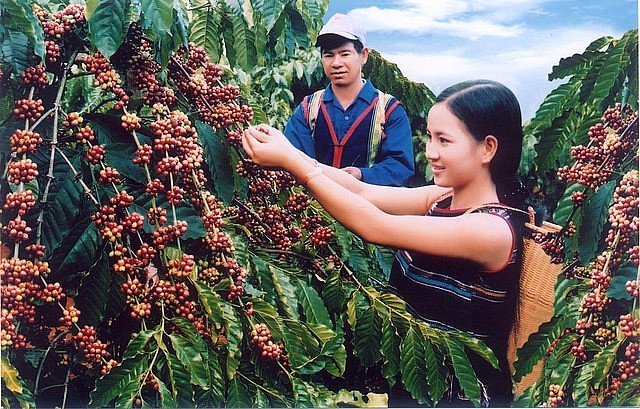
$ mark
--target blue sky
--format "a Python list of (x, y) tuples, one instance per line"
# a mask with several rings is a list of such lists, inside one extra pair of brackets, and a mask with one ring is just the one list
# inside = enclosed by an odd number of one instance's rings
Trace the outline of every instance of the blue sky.
[(367, 30), (368, 47), (378, 50), (387, 60), (397, 64), (405, 76), (414, 81), (424, 83), (436, 94), (448, 85), (471, 78), (487, 78), (501, 82), (511, 88), (520, 101), (525, 121), (532, 117), (546, 95), (559, 85), (560, 81), (548, 82), (548, 74), (560, 59), (583, 51), (593, 41), (603, 36), (619, 38), (630, 29), (638, 27), (638, 0), (397, 0), (393, 1), (367, 0), (331, 0), (325, 20), (336, 12), (349, 14), (359, 19)]

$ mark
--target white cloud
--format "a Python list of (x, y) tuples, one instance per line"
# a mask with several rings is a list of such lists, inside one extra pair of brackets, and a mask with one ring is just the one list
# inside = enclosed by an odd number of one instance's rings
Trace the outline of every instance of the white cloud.
[[(547, 76), (553, 66), (558, 64), (560, 59), (578, 53), (582, 53), (593, 40), (604, 35), (610, 35), (611, 30), (602, 26), (598, 31), (576, 28), (558, 29), (548, 33), (525, 32), (522, 37), (508, 41), (496, 40), (501, 46), (501, 52), (480, 54), (471, 49), (478, 43), (470, 43), (468, 48), (462, 47), (441, 52), (429, 52), (428, 48), (419, 53), (405, 53), (379, 50), (385, 59), (397, 64), (405, 76), (414, 81), (424, 83), (436, 94), (446, 87), (457, 82), (474, 78), (486, 78), (496, 80), (511, 88), (521, 102), (524, 119), (530, 118), (547, 94), (559, 84), (548, 82)], [(523, 46), (525, 39), (529, 45)]]
[(548, 82), (548, 75), (560, 59), (583, 52), (590, 43), (607, 34), (619, 39), (623, 33), (608, 26), (610, 20), (600, 20), (600, 13), (632, 12), (631, 0), (622, 7), (621, 0), (608, 0), (603, 4), (594, 0), (554, 0), (397, 0), (393, 2), (373, 0), (370, 7), (345, 10), (364, 23), (370, 35), (369, 46), (381, 52), (384, 57), (399, 66), (405, 76), (414, 81), (424, 83), (436, 93), (453, 83), (473, 78), (487, 78), (499, 81), (511, 88), (521, 102), (524, 119), (531, 118), (542, 101), (560, 82)]
[(407, 0), (395, 3), (395, 8), (370, 7), (353, 9), (348, 13), (361, 21), (366, 21), (368, 32), (383, 31), (399, 31), (414, 34), (420, 34), (433, 33), (451, 35), (476, 40), (483, 37), (513, 37), (522, 33), (522, 26), (514, 22), (529, 12), (533, 12), (538, 9), (539, 4), (546, 0), (486, 0), (476, 1), (448, 0), (432, 1)]

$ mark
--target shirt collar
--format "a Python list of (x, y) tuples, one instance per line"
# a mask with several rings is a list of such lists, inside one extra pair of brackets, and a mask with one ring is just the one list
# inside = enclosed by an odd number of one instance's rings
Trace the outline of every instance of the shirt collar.
[[(358, 98), (363, 99), (367, 104), (371, 104), (373, 102), (374, 98), (378, 96), (377, 90), (373, 85), (371, 81), (365, 79), (363, 88), (359, 91)], [(326, 102), (331, 101), (335, 99), (335, 96), (330, 83), (325, 89), (323, 96), (323, 101)]]

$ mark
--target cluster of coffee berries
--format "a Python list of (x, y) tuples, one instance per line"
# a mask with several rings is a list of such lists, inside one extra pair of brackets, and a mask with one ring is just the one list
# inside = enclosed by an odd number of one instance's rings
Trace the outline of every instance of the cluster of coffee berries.
[(38, 175), (38, 166), (31, 159), (27, 158), (19, 160), (8, 163), (8, 169), (7, 167), (8, 175), (8, 181), (16, 185), (23, 183), (27, 183), (35, 179)]
[(4, 210), (15, 211), (18, 216), (22, 216), (26, 214), (35, 206), (36, 202), (36, 198), (31, 190), (21, 190), (23, 191), (11, 192), (7, 193), (3, 207)]
[(326, 247), (331, 239), (334, 237), (334, 232), (328, 227), (318, 227), (311, 233), (310, 240), (311, 245), (317, 248)]
[(122, 82), (120, 75), (115, 71), (108, 60), (98, 50), (92, 55), (86, 55), (81, 60), (83, 66), (86, 70), (94, 75), (94, 86), (106, 91), (112, 93), (116, 100), (113, 106), (114, 109), (119, 110), (126, 108), (130, 99), (128, 95), (121, 86)]
[(605, 291), (601, 292), (597, 290), (592, 292), (587, 293), (583, 298), (581, 304), (579, 308), (579, 312), (583, 315), (587, 315), (591, 313), (602, 313), (610, 303), (611, 299), (607, 297)]
[(225, 257), (221, 255), (213, 264), (217, 270), (223, 277), (227, 277), (230, 279), (229, 292), (227, 296), (228, 301), (237, 297), (241, 297), (244, 293), (244, 284), (246, 281), (247, 275), (247, 270), (242, 266), (240, 266), (236, 259), (229, 257)]
[(543, 407), (547, 407), (554, 408), (561, 407), (566, 405), (566, 396), (561, 386), (556, 384), (554, 384), (549, 386), (548, 401), (541, 405)]
[[(157, 153), (162, 159), (158, 161), (156, 170), (159, 174), (168, 176), (170, 174), (178, 176), (180, 174), (184, 175), (183, 181), (188, 184), (193, 172), (201, 167), (203, 162), (203, 151), (198, 142), (198, 135), (196, 130), (187, 116), (180, 111), (174, 110), (168, 116), (151, 123), (150, 126), (154, 134), (153, 151)], [(140, 163), (144, 162), (143, 152), (138, 156)]]
[(72, 4), (57, 12), (50, 14), (37, 4), (33, 6), (35, 15), (37, 16), (43, 28), (45, 38), (47, 67), (51, 69), (57, 68), (63, 57), (63, 51), (67, 51), (66, 43), (70, 35), (75, 29), (86, 25), (85, 7), (76, 4)]
[(558, 180), (568, 182), (576, 182), (588, 188), (595, 189), (611, 180), (614, 169), (629, 155), (634, 142), (638, 137), (636, 128), (633, 124), (637, 124), (637, 115), (628, 104), (623, 108), (621, 104), (616, 104), (615, 106), (606, 110), (601, 122), (591, 127), (588, 133), (591, 142), (587, 146), (579, 145), (572, 148), (571, 154), (575, 162), (571, 167), (567, 166), (558, 169)]
[(189, 277), (193, 273), (195, 264), (194, 256), (189, 254), (183, 253), (181, 259), (172, 259), (167, 262), (168, 274), (173, 277), (180, 279)]
[(42, 115), (44, 111), (43, 103), (41, 99), (19, 99), (14, 102), (13, 114), (20, 119), (27, 119), (32, 123), (39, 119)]
[(81, 314), (80, 310), (73, 305), (65, 307), (62, 311), (62, 315), (59, 319), (59, 324), (66, 327), (70, 327), (74, 324), (77, 324)]
[(559, 235), (555, 233), (547, 232), (536, 232), (532, 234), (535, 242), (540, 244), (545, 253), (550, 256), (550, 260), (552, 263), (559, 264), (563, 263), (564, 259), (565, 259), (564, 242), (563, 236)]
[(250, 343), (254, 345), (257, 349), (259, 354), (263, 357), (273, 361), (278, 361), (282, 362), (286, 360), (286, 354), (284, 350), (284, 345), (280, 342), (274, 342), (271, 332), (265, 324), (261, 323), (259, 324), (255, 324), (250, 334)]
[(269, 205), (271, 206), (259, 208), (257, 213), (263, 222), (268, 228), (268, 234), (274, 247), (280, 250), (289, 250), (293, 244), (299, 241), (302, 237), (302, 230), (294, 224), (291, 217), (286, 210), (281, 208), (276, 205)]
[(25, 153), (30, 154), (35, 153), (37, 149), (43, 141), (39, 134), (30, 130), (25, 130), (17, 129), (10, 137), (11, 151), (17, 154), (21, 154)]
[(288, 198), (285, 203), (285, 207), (289, 212), (294, 214), (303, 212), (305, 210), (310, 206), (311, 202), (307, 194), (303, 192), (298, 192), (300, 193), (295, 193)]
[[(639, 181), (639, 173), (637, 169), (633, 169), (625, 174), (616, 188), (614, 193), (613, 202), (609, 209), (609, 218), (610, 228), (606, 240), (610, 248), (627, 249), (631, 247), (632, 240), (637, 240), (639, 222), (640, 218), (638, 214), (639, 208), (639, 193), (638, 189)], [(621, 256), (621, 250), (615, 254)]]
[(632, 314), (626, 314), (621, 316), (620, 315), (619, 323), (621, 331), (623, 335), (629, 338), (637, 338), (640, 334), (640, 319), (634, 319)]
[(62, 288), (58, 285), (52, 285), (45, 289), (44, 279), (50, 272), (48, 263), (41, 261), (32, 261), (15, 257), (7, 258), (3, 257), (0, 261), (0, 296), (1, 304), (0, 317), (2, 346), (14, 345), (18, 343), (24, 344), (23, 337), (19, 333), (19, 329), (25, 329), (21, 324), (27, 325), (36, 323), (36, 307), (41, 306), (43, 302), (54, 302), (63, 298)]
[(126, 131), (134, 131), (140, 129), (141, 125), (140, 124), (140, 118), (134, 113), (130, 113), (128, 112), (121, 116), (121, 124), (122, 128)]
[[(219, 66), (212, 64), (203, 49), (197, 47), (190, 43), (188, 48), (181, 46), (169, 65), (169, 76), (179, 91), (187, 97), (200, 113), (202, 120), (217, 129), (231, 129), (235, 126), (241, 128), (253, 121), (253, 112), (251, 108), (240, 102), (240, 92), (238, 87), (233, 85), (221, 85), (223, 71)], [(237, 146), (237, 134), (228, 133), (230, 144)]]
[(84, 358), (84, 365), (89, 367), (102, 366), (110, 356), (108, 349), (108, 344), (101, 341), (97, 338), (97, 333), (94, 327), (84, 325), (73, 337), (73, 343), (81, 352)]
[(587, 360), (587, 356), (585, 352), (585, 345), (576, 339), (577, 340), (573, 340), (572, 345), (570, 349), (570, 353), (577, 359), (582, 361), (586, 361)]
[(630, 280), (626, 282), (625, 287), (626, 292), (629, 293), (632, 297), (636, 298), (640, 296), (640, 282), (637, 280)]
[[(637, 342), (630, 342), (626, 347), (624, 353), (624, 358), (617, 363), (617, 372), (611, 377), (608, 388), (605, 393), (606, 396), (615, 396), (623, 383), (628, 382), (629, 379), (636, 378), (640, 375), (640, 344)], [(630, 393), (637, 395), (640, 391), (640, 386), (636, 386)]]
[(49, 85), (49, 81), (47, 76), (45, 67), (41, 65), (34, 65), (36, 66), (27, 67), (20, 75), (24, 85), (29, 87), (33, 87), (37, 89), (41, 89), (45, 88)]

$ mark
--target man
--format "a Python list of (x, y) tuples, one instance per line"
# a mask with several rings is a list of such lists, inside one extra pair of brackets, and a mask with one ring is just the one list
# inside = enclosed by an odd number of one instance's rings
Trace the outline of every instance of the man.
[(370, 184), (400, 186), (413, 174), (415, 168), (410, 126), (405, 110), (396, 98), (377, 90), (371, 82), (362, 78), (362, 67), (366, 63), (369, 51), (366, 47), (366, 34), (362, 26), (350, 16), (336, 13), (320, 31), (316, 44), (321, 48), (323, 70), (330, 82), (326, 88), (306, 97), (294, 112), (287, 125), (284, 133), (294, 146), (321, 162), (341, 169), (358, 179)]

